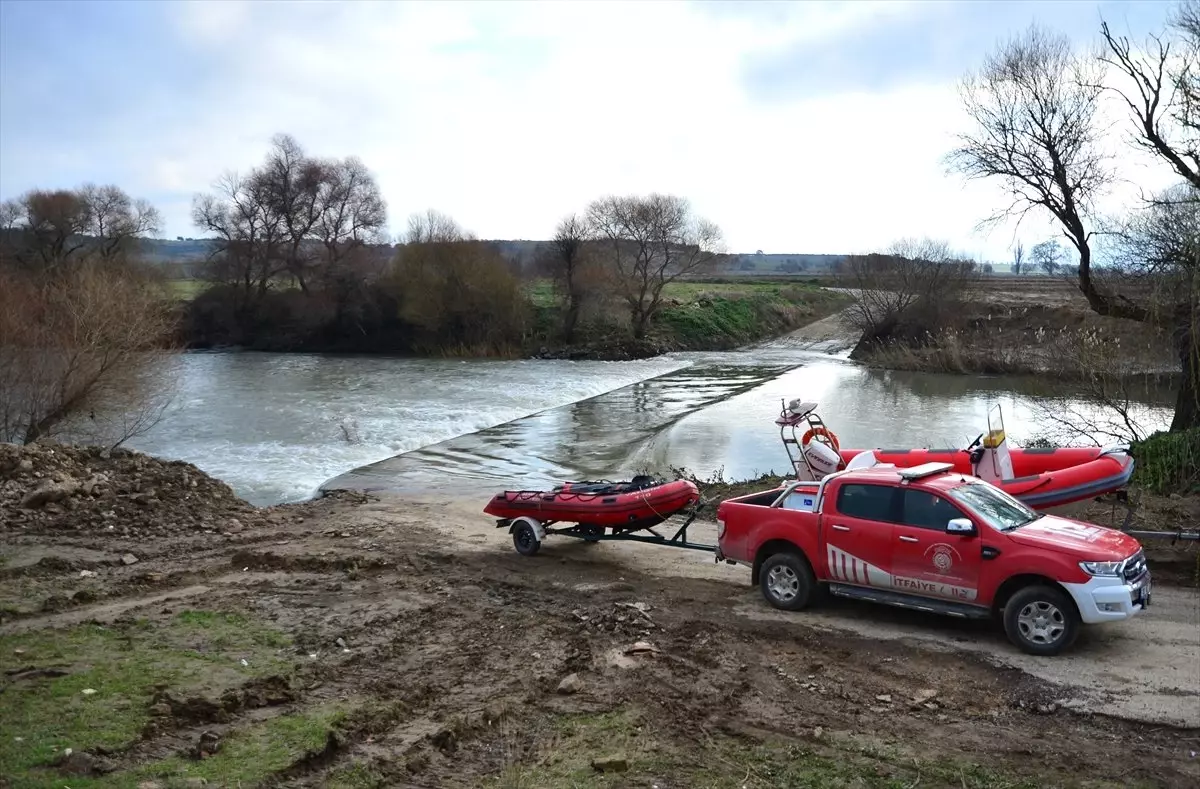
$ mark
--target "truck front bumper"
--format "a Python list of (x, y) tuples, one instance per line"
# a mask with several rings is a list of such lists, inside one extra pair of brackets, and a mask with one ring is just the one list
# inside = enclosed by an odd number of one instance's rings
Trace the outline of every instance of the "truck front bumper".
[(1149, 571), (1131, 582), (1115, 577), (1095, 577), (1082, 584), (1063, 583), (1074, 600), (1084, 623), (1090, 624), (1127, 619), (1144, 610), (1150, 605), (1152, 584)]

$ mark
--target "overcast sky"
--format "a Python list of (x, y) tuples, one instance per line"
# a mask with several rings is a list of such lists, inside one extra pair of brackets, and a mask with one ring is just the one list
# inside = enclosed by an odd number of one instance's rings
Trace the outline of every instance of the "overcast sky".
[[(195, 2), (0, 1), (0, 198), (28, 190), (113, 182), (160, 207), (166, 237), (197, 235), (190, 219), (191, 200), (225, 171), (258, 165), (274, 132), (290, 132), (312, 155), (357, 156), (375, 173), (387, 201), (392, 232), (401, 233), (410, 213), (432, 207), (449, 213), (482, 238), (546, 238), (560, 217), (607, 193), (671, 192), (689, 198), (698, 213), (720, 224), (731, 252), (869, 252), (905, 235), (944, 237), (969, 254), (1003, 260), (1012, 241), (1012, 228), (981, 234), (974, 225), (1004, 202), (999, 190), (947, 174), (941, 159), (965, 124), (954, 86), (997, 42), (1037, 19), (1086, 45), (1097, 38), (1101, 15), (1116, 29), (1138, 37), (1161, 27), (1171, 5), (1150, 0), (1029, 2), (595, 2), (307, 2), (212, 0)], [(1128, 180), (1150, 186), (1166, 184), (1168, 174), (1130, 161), (1122, 166)], [(1027, 246), (1052, 231), (1044, 222), (1024, 229)], [(1130, 199), (1128, 186), (1110, 205)]]

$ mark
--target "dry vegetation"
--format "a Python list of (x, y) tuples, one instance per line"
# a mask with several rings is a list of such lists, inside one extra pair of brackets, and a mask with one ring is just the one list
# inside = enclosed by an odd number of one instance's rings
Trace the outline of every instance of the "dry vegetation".
[(87, 186), (74, 191), (32, 192), (3, 206), (5, 224), (0, 242), (0, 441), (25, 443), (58, 436), (114, 447), (149, 428), (160, 418), (172, 395), (171, 358), (175, 321), (158, 278), (136, 262), (136, 240), (154, 226), (155, 212), (147, 204), (134, 202), (116, 188)]
[(400, 316), (413, 330), (412, 348), (421, 352), (449, 352), (473, 355), (510, 354), (519, 346), (528, 318), (528, 308), (520, 280), (494, 246), (470, 237), (449, 217), (430, 211), (424, 217), (413, 217), (406, 242), (398, 251), (384, 286), (399, 294)]
[(871, 351), (895, 345), (920, 346), (927, 344), (933, 332), (956, 322), (964, 312), (964, 301), (974, 295), (980, 274), (972, 262), (954, 256), (946, 244), (927, 239), (920, 241), (907, 240), (898, 243), (884, 254), (851, 255), (843, 262), (842, 269), (857, 300), (847, 311), (846, 320), (861, 336), (853, 355), (858, 358)]

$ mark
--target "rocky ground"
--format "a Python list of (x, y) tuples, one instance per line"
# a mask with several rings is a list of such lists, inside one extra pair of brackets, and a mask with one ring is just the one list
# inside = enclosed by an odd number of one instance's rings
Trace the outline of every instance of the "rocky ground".
[[(1170, 718), (1200, 699), (1200, 661), (1186, 658), (1192, 633), (1200, 659), (1200, 607), (1193, 589), (1163, 587), (1166, 613), (1150, 612), (1140, 633), (1172, 625), (1172, 644), (1141, 644), (1120, 635), (1081, 640), (1075, 657), (1025, 664), (989, 630), (857, 605), (786, 617), (764, 606), (742, 569), (716, 565), (704, 553), (622, 544), (549, 543), (537, 557), (520, 557), (473, 502), (378, 499), (346, 494), (300, 505), (254, 509), (187, 463), (164, 463), (131, 453), (0, 447), (0, 787), (312, 786), (333, 787), (908, 787), (1195, 786), (1200, 779), (1200, 723)], [(1143, 680), (1183, 704), (1132, 711), (1104, 698), (1103, 684), (1120, 666), (1088, 663), (1119, 654), (1121, 664), (1152, 666), (1169, 650), (1180, 651), (1173, 675), (1142, 667)], [(1084, 696), (1076, 681), (1100, 682), (1098, 693)]]

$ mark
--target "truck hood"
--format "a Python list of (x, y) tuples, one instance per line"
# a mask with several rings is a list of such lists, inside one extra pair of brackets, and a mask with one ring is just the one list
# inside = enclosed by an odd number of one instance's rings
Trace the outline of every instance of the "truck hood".
[(1115, 561), (1126, 558), (1139, 550), (1140, 544), (1136, 539), (1118, 530), (1071, 519), (1050, 515), (1045, 515), (1037, 520), (1006, 533), (1012, 540), (1022, 544), (1077, 555), (1081, 560), (1102, 561)]

